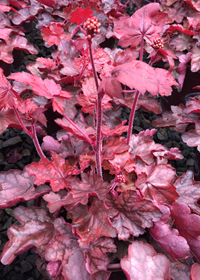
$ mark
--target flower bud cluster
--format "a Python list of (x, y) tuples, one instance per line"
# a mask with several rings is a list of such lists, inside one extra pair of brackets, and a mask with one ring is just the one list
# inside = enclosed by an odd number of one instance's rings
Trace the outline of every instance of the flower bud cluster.
[(90, 17), (84, 22), (83, 27), (86, 31), (87, 33), (87, 37), (85, 38), (89, 39), (93, 38), (95, 35), (100, 33), (100, 28), (101, 24), (95, 16), (91, 16), (93, 17)]
[(117, 182), (120, 183), (126, 183), (126, 179), (124, 175), (117, 175)]
[(158, 49), (159, 48), (163, 48), (164, 47), (164, 43), (162, 39), (161, 38), (157, 38), (155, 39), (154, 40), (152, 46), (154, 48)]

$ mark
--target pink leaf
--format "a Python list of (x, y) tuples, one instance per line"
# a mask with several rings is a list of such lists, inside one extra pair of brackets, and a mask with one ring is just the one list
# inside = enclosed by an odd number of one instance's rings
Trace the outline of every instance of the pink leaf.
[(122, 36), (119, 41), (119, 45), (123, 47), (127, 47), (130, 45), (135, 48), (143, 39), (143, 37), (147, 38), (153, 42), (154, 39), (160, 37), (159, 33), (161, 32), (165, 23), (165, 19), (167, 15), (165, 13), (159, 12), (160, 5), (157, 3), (151, 3), (146, 5), (138, 10), (129, 18), (125, 18), (121, 17), (120, 20), (115, 23), (115, 31)]
[(16, 204), (21, 201), (28, 201), (36, 198), (43, 195), (44, 194), (49, 192), (50, 190), (49, 186), (45, 185), (42, 185), (36, 188), (35, 188), (33, 184), (34, 178), (33, 176), (29, 176), (27, 172), (18, 170), (8, 170), (10, 171), (0, 173), (0, 208), (3, 208), (10, 207)]
[(193, 280), (198, 280), (200, 276), (200, 264), (198, 263), (194, 263), (192, 266), (191, 270), (191, 274), (190, 279)]
[[(20, 72), (16, 73), (12, 73), (9, 77), (9, 79), (12, 79), (17, 81), (22, 82), (28, 85), (32, 86), (32, 91), (36, 94), (40, 96), (43, 96), (49, 99), (53, 98), (53, 96), (60, 96), (62, 93), (61, 87), (60, 85), (55, 83), (53, 80), (49, 79), (44, 79), (44, 80), (40, 77), (35, 75), (24, 72)], [(67, 91), (67, 96), (61, 96), (65, 98), (69, 98), (71, 96)]]
[(182, 138), (185, 143), (187, 143), (188, 146), (193, 147), (197, 147), (198, 151), (200, 151), (200, 121), (197, 121), (195, 124), (195, 130), (191, 130), (186, 132), (182, 134)]
[(170, 280), (170, 276), (169, 261), (166, 256), (161, 254), (157, 254), (154, 250), (149, 244), (145, 244), (141, 242), (136, 241), (129, 245), (128, 252), (128, 256), (122, 258), (120, 263), (122, 268), (129, 280), (154, 280), (152, 279), (161, 280)]
[(90, 275), (86, 269), (85, 259), (82, 251), (80, 250), (76, 250), (69, 258), (68, 262), (65, 265), (63, 269), (63, 274), (66, 280), (73, 280), (77, 279), (82, 280), (91, 280)]
[(58, 46), (63, 38), (63, 40), (67, 39), (67, 33), (66, 35), (63, 28), (63, 24), (58, 22), (52, 22), (48, 25), (49, 26), (43, 25), (41, 29), (41, 34), (43, 38), (48, 44), (50, 46), (54, 45)]
[(48, 202), (47, 206), (51, 214), (57, 211), (63, 206), (68, 210), (73, 208), (76, 204), (74, 200), (71, 192), (67, 192), (66, 190), (62, 190), (58, 193), (50, 192), (50, 193), (43, 196), (43, 199)]
[(133, 159), (137, 158), (140, 159), (149, 165), (155, 162), (154, 155), (154, 151), (158, 152), (167, 151), (166, 147), (160, 144), (158, 144), (153, 141), (153, 137), (147, 133), (147, 135), (143, 131), (138, 134), (134, 134), (131, 136), (130, 147), (129, 152), (133, 155)]
[(107, 95), (108, 94), (112, 99), (114, 97), (120, 99), (124, 99), (122, 93), (122, 88), (120, 82), (116, 79), (112, 77), (106, 77), (101, 81), (99, 91), (101, 91), (103, 89)]
[(159, 93), (158, 87), (158, 83), (156, 77), (154, 68), (141, 61), (136, 60), (134, 61), (125, 63), (121, 65), (116, 66), (112, 71), (111, 73), (114, 78), (115, 78), (120, 82), (128, 86), (132, 89), (134, 88), (140, 91), (143, 95), (148, 90), (151, 94), (156, 95)]
[(170, 95), (172, 90), (171, 87), (173, 85), (179, 85), (174, 79), (171, 73), (164, 69), (154, 68), (141, 61), (136, 60), (134, 61), (125, 63), (121, 65), (116, 66), (111, 72), (112, 76), (125, 85), (129, 86), (132, 90), (134, 88), (143, 94), (148, 91), (153, 95), (158, 95), (159, 93), (163, 96), (166, 95), (166, 96)]
[(11, 85), (8, 81), (6, 77), (5, 77), (3, 73), (3, 69), (0, 68), (0, 110), (5, 109), (12, 108), (14, 104), (16, 99), (16, 95)]
[(144, 229), (152, 226), (154, 222), (160, 219), (162, 215), (160, 211), (150, 200), (144, 199), (140, 199), (135, 191), (126, 190), (128, 191), (120, 193), (119, 198), (115, 198), (111, 195), (107, 195), (107, 198), (105, 202), (107, 206), (117, 210), (119, 215), (112, 219), (112, 224), (116, 229), (118, 234), (118, 238), (125, 240), (129, 238), (130, 234), (134, 236), (138, 236), (144, 233)]
[[(178, 231), (176, 229), (172, 229), (166, 224), (164, 223), (168, 220), (169, 216), (169, 215), (165, 217), (165, 219), (162, 217), (160, 221), (154, 223), (153, 227), (150, 228), (149, 231), (152, 236), (161, 246), (167, 253), (176, 260), (177, 259), (182, 259), (189, 255), (190, 248), (186, 240), (186, 239), (179, 235)], [(162, 210), (162, 207), (161, 211), (165, 214)]]
[(101, 177), (95, 174), (86, 173), (82, 173), (81, 176), (81, 180), (76, 179), (74, 178), (73, 177), (69, 186), (71, 190), (71, 192), (73, 196), (74, 202), (78, 203), (78, 202), (84, 205), (86, 205), (88, 202), (89, 197), (94, 195), (98, 197), (100, 200), (104, 200), (108, 191), (108, 183), (102, 180)]
[(171, 208), (171, 215), (174, 219), (174, 224), (178, 230), (181, 235), (186, 239), (190, 247), (191, 252), (196, 260), (199, 262), (200, 260), (200, 216), (195, 214), (190, 214), (190, 208), (185, 204), (177, 202), (174, 202)]
[(109, 160), (113, 159), (115, 154), (120, 154), (126, 151), (128, 151), (129, 146), (127, 145), (126, 140), (124, 137), (114, 136), (112, 136), (103, 141), (102, 154), (102, 160)]
[(170, 275), (172, 279), (173, 280), (188, 280), (190, 276), (190, 266), (189, 266), (185, 263), (184, 263), (177, 261), (175, 262), (170, 262)]
[(107, 266), (110, 262), (109, 257), (108, 259), (107, 253), (115, 253), (117, 250), (116, 246), (113, 239), (105, 237), (100, 237), (96, 242), (92, 243), (91, 242), (90, 249), (84, 254), (86, 255), (88, 271), (92, 274), (96, 273), (101, 270), (107, 270)]
[(56, 9), (55, 2), (56, 4), (56, 0), (36, 0), (39, 2), (45, 5), (53, 8)]
[(2, 109), (0, 112), (0, 134), (2, 134), (7, 128), (11, 126), (14, 127), (18, 128), (19, 130), (21, 127), (21, 126), (18, 121), (18, 120), (13, 110), (11, 109), (6, 110)]
[[(176, 173), (173, 168), (169, 165), (164, 164), (160, 164), (155, 166), (152, 164), (149, 168), (143, 171), (139, 174), (135, 183), (136, 187), (140, 189), (145, 198), (149, 198), (156, 201), (158, 204), (165, 203), (171, 204), (178, 198), (178, 194), (175, 187), (172, 183), (171, 181), (175, 178)], [(137, 169), (137, 164), (136, 167)]]
[(67, 177), (70, 175), (77, 175), (81, 173), (81, 172), (76, 165), (72, 165), (68, 162), (70, 161), (65, 161), (65, 159), (53, 152), (52, 151), (53, 162), (48, 160), (47, 158), (41, 158), (39, 163), (37, 163), (33, 162), (25, 167), (25, 169), (29, 174), (30, 175), (34, 175), (35, 177), (34, 184), (38, 185), (42, 184), (46, 182), (50, 182), (50, 185), (55, 192), (68, 187), (68, 182)]
[(99, 200), (95, 197), (93, 197), (92, 204), (88, 211), (87, 207), (80, 204), (75, 207), (74, 209), (69, 211), (67, 217), (72, 219), (72, 225), (77, 227), (77, 232), (81, 239), (79, 244), (82, 244), (82, 246), (88, 246), (89, 243), (97, 240), (101, 236), (112, 237), (112, 238), (116, 237), (116, 230), (112, 225), (110, 221), (110, 217), (116, 216), (117, 211), (113, 209), (108, 209), (104, 206), (103, 202)]
[(187, 204), (192, 210), (193, 211), (199, 214), (200, 214), (200, 208), (197, 202), (200, 198), (200, 183), (195, 181), (194, 180), (194, 176), (192, 171), (189, 170), (181, 176), (179, 177), (173, 182), (179, 195), (179, 197), (177, 200), (178, 202)]
[(38, 208), (34, 207), (30, 207), (26, 208), (22, 206), (17, 207), (19, 208), (15, 208), (14, 213), (15, 218), (20, 222), (20, 225), (12, 225), (8, 230), (8, 236), (9, 240), (4, 247), (1, 257), (1, 262), (5, 265), (10, 264), (16, 257), (16, 256), (33, 247), (36, 247), (39, 255), (43, 257), (47, 245), (53, 236), (53, 224), (50, 216), (45, 209)]
[(171, 86), (174, 85), (174, 86), (178, 86), (178, 84), (173, 77), (172, 74), (164, 69), (159, 68), (155, 68), (155, 70), (157, 78), (159, 90), (159, 94), (162, 96), (167, 96), (171, 95), (172, 90)]

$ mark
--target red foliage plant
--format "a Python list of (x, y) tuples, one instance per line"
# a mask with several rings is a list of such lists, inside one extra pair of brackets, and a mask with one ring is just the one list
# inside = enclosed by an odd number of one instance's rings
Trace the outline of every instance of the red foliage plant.
[[(1, 257), (2, 264), (8, 265), (20, 254), (33, 247), (38, 254), (37, 264), (46, 279), (63, 280), (81, 279), (86, 280), (103, 280), (111, 278), (114, 270), (123, 270), (129, 280), (159, 280), (199, 279), (200, 271), (200, 209), (197, 202), (200, 197), (200, 183), (194, 181), (192, 171), (188, 171), (179, 177), (169, 161), (183, 159), (181, 152), (176, 148), (169, 149), (153, 140), (156, 129), (143, 131), (138, 134), (131, 134), (135, 111), (139, 108), (158, 114), (163, 113), (156, 96), (171, 96), (173, 87), (182, 88), (187, 67), (191, 67), (192, 72), (200, 71), (200, 50), (199, 46), (200, 20), (200, 6), (197, 1), (177, 0), (150, 1), (130, 0), (123, 4), (118, 0), (67, 1), (63, 0), (3, 0), (0, 4), (0, 59), (10, 65), (13, 61), (12, 51), (17, 48), (37, 55), (37, 49), (29, 43), (25, 37), (24, 23), (36, 19), (36, 28), (40, 30), (46, 47), (56, 46), (50, 58), (39, 57), (27, 66), (27, 72), (12, 73), (7, 78), (0, 68), (0, 134), (10, 127), (23, 129), (32, 139), (40, 159), (25, 166), (23, 170), (0, 171), (0, 208), (11, 207), (21, 202), (34, 200), (34, 206), (25, 207), (19, 204), (14, 210), (14, 215), (19, 223), (11, 226), (7, 232), (9, 240), (5, 245)], [(198, 94), (187, 100), (186, 105), (172, 106), (170, 111), (166, 112), (153, 121), (154, 127), (169, 126), (182, 133), (182, 138), (188, 145), (197, 147), (200, 152), (200, 98)], [(46, 133), (47, 119), (45, 113), (50, 108), (61, 115), (54, 121), (60, 128), (55, 137)], [(119, 118), (122, 107), (130, 108), (131, 112), (128, 124)], [(129, 7), (134, 8), (134, 12), (130, 17), (125, 11), (129, 1)], [(111, 39), (115, 41), (115, 46), (102, 47)], [(44, 138), (41, 145), (38, 140), (38, 133)], [(191, 131), (188, 124), (196, 124)], [(149, 55), (144, 62), (144, 53)], [(63, 208), (67, 216), (62, 217)], [(119, 244), (123, 244), (123, 250), (119, 248)]]

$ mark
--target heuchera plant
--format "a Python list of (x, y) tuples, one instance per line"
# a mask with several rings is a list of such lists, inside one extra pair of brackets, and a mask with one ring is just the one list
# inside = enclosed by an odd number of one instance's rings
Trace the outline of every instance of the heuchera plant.
[[(36, 28), (40, 29), (46, 47), (57, 46), (50, 58), (39, 57), (27, 67), (27, 72), (12, 73), (7, 78), (0, 68), (0, 134), (10, 127), (22, 129), (31, 137), (40, 158), (39, 162), (33, 162), (21, 170), (11, 170), (0, 173), (0, 208), (11, 207), (23, 201), (35, 200), (34, 206), (25, 207), (20, 205), (15, 208), (14, 215), (19, 223), (11, 226), (8, 230), (8, 240), (2, 252), (1, 261), (4, 265), (8, 265), (21, 253), (33, 247), (39, 256), (36, 262), (39, 269), (46, 279), (65, 280), (79, 279), (88, 280), (108, 280), (112, 271), (123, 270), (129, 280), (139, 280), (162, 279), (167, 280), (189, 279), (196, 280), (200, 277), (200, 209), (197, 202), (200, 197), (200, 183), (194, 181), (192, 170), (179, 177), (169, 161), (182, 159), (184, 155), (176, 148), (169, 149), (153, 140), (156, 129), (143, 131), (138, 134), (131, 134), (135, 111), (139, 108), (159, 114), (163, 112), (156, 98), (158, 96), (170, 96), (173, 86), (181, 89), (184, 81), (187, 65), (191, 65), (191, 71), (196, 72), (200, 69), (200, 3), (192, 0), (164, 0), (157, 3), (130, 0), (123, 4), (116, 0), (69, 1), (65, 0), (3, 0), (0, 4), (0, 59), (7, 63), (13, 63), (12, 51), (16, 48), (36, 54), (38, 50), (25, 40), (23, 23), (37, 19)], [(188, 100), (185, 105), (172, 106), (172, 112), (166, 112), (153, 121), (154, 126), (171, 126), (183, 134), (182, 139), (190, 146), (196, 146), (200, 152), (200, 96), (196, 95)], [(46, 134), (45, 129), (48, 120), (44, 113), (51, 108), (62, 116), (54, 121), (61, 127), (55, 137)], [(132, 110), (127, 124), (119, 119), (123, 106)], [(129, 1), (129, 6), (135, 9), (131, 17), (125, 11)], [(60, 215), (62, 208), (68, 213), (65, 219)], [(37, 139), (39, 133), (44, 138), (41, 145)], [(195, 124), (194, 130), (187, 130), (188, 124)], [(114, 38), (115, 46), (108, 46)], [(144, 63), (144, 52), (148, 57)], [(152, 237), (147, 239), (146, 231)], [(28, 91), (33, 93), (24, 96)]]

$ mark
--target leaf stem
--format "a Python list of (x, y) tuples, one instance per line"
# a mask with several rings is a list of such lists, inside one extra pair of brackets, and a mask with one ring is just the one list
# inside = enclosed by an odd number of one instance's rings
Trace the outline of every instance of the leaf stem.
[(37, 137), (35, 123), (31, 125), (31, 129), (33, 137), (32, 137), (35, 147), (37, 151), (37, 152), (41, 158), (46, 158), (46, 157), (43, 152), (40, 145)]
[(30, 132), (23, 123), (15, 106), (13, 106), (13, 109), (17, 118), (23, 129), (32, 139), (32, 135), (30, 135)]
[(39, 143), (38, 140), (35, 127), (35, 124), (32, 124), (31, 127), (31, 131), (28, 130), (22, 121), (20, 116), (19, 115), (19, 114), (15, 106), (13, 106), (13, 108), (17, 118), (23, 129), (32, 139), (33, 141), (38, 154), (41, 158), (46, 158), (46, 157), (43, 152)]
[[(137, 90), (135, 96), (134, 101), (132, 107), (130, 116), (129, 121), (128, 131), (127, 136), (127, 142), (128, 146), (130, 144), (130, 140), (132, 132), (133, 123), (136, 109), (137, 104), (140, 94), (139, 90), (138, 92)], [(143, 50), (144, 42), (143, 35), (141, 40), (140, 55), (140, 61), (144, 60), (143, 59)]]
[(87, 140), (94, 149), (95, 147), (95, 146), (92, 140), (79, 128), (78, 127), (71, 119), (67, 117), (65, 113), (64, 112), (62, 113), (63, 115), (67, 120), (67, 121), (75, 127)]

